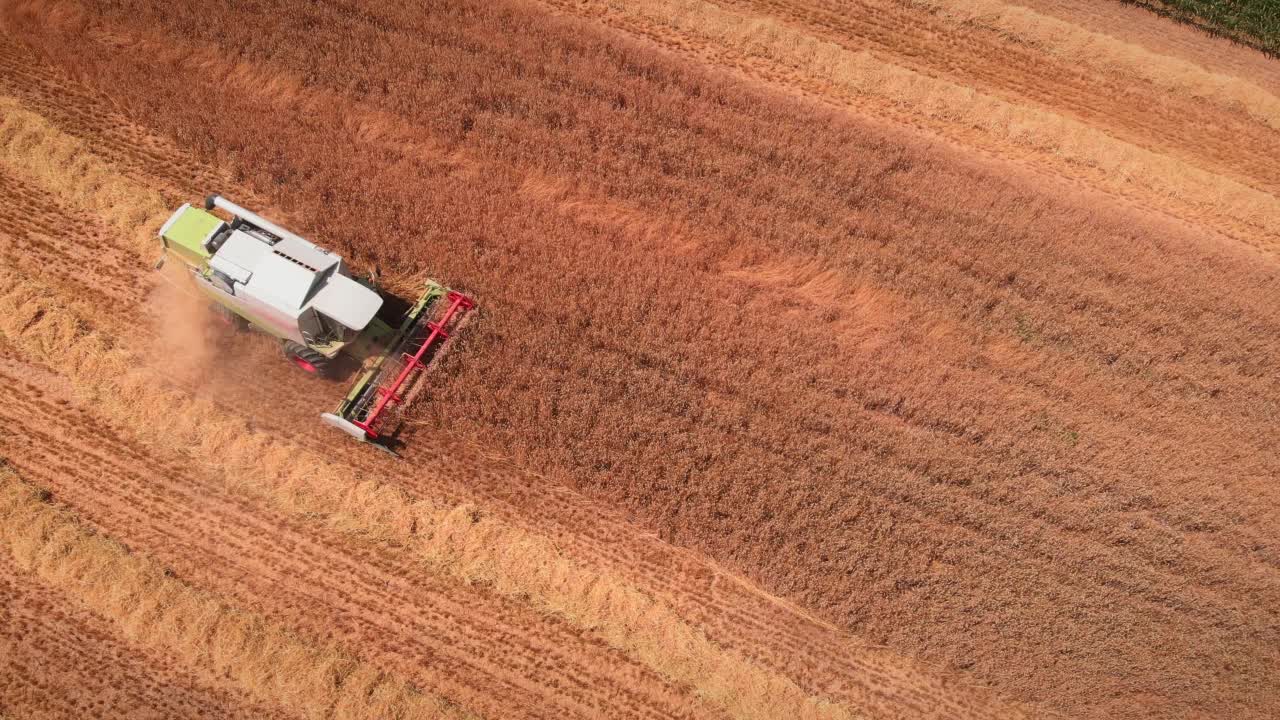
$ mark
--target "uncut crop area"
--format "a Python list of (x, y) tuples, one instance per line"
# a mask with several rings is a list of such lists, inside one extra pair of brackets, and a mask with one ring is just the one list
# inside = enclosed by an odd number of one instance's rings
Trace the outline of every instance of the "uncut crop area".
[[(1078, 0), (531, 0), (167, 2), (0, 1), (0, 680), (0, 720), (36, 718), (814, 718), (1280, 718), (1280, 61), (1139, 4)], [(317, 420), (346, 393), (346, 380), (311, 380), (283, 362), (271, 337), (229, 332), (187, 294), (154, 236), (176, 207), (216, 192), (283, 224), (410, 296), (430, 277), (473, 295), (478, 305), (431, 366), (403, 419), (400, 459), (348, 440)]]

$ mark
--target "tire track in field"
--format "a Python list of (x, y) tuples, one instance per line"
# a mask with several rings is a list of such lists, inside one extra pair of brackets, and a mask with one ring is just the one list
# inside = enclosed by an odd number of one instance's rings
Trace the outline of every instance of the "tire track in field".
[(193, 473), (188, 459), (161, 455), (118, 437), (111, 425), (68, 398), (28, 385), (0, 373), (19, 392), (15, 403), (0, 410), (0, 417), (43, 418), (14, 449), (14, 466), (27, 478), (53, 490), (61, 502), (74, 506), (106, 533), (120, 528), (132, 549), (142, 550), (183, 579), (288, 627), (339, 640), (365, 659), (492, 717), (593, 717), (624, 709), (629, 717), (689, 717), (687, 699), (646, 669), (573, 632), (566, 623), (552, 622), (481, 588), (443, 582), (415, 562), (394, 562), (380, 547), (338, 542), (334, 529), (300, 527), (284, 517), (223, 496), (222, 481)]
[(9, 475), (0, 481), (0, 541), (19, 567), (74, 598), (114, 625), (129, 640), (175, 654), (210, 679), (225, 677), (262, 702), (298, 708), (308, 715), (343, 714), (352, 717), (384, 718), (390, 712), (418, 718), (464, 718), (470, 716), (413, 689), (394, 678), (352, 660), (332, 648), (313, 645), (249, 613), (227, 607), (217, 600), (167, 575), (163, 569), (110, 540), (90, 532), (67, 513), (44, 502), (38, 490)]
[[(264, 393), (273, 388), (278, 388), (278, 383), (293, 381), (291, 385), (298, 388), (304, 387), (292, 374), (278, 369), (274, 363), (264, 368), (265, 372), (242, 373), (234, 379), (241, 381), (252, 380), (260, 380), (245, 388), (244, 398)], [(327, 435), (319, 439), (314, 432), (312, 447), (317, 450), (328, 449), (328, 444), (324, 441), (331, 439)], [(312, 413), (314, 409), (312, 404), (298, 403), (296, 408), (307, 413)], [(301, 393), (288, 392), (284, 394), (289, 398), (299, 397)], [(313, 418), (308, 415), (305, 419), (309, 425), (314, 424), (310, 422)], [(610, 547), (612, 543), (601, 543), (606, 547)], [(262, 353), (256, 353), (261, 357), (266, 358)], [(301, 420), (303, 416), (298, 414), (297, 418)], [(599, 540), (604, 540), (603, 535)]]
[(1273, 59), (1261, 52), (1211, 35), (1191, 26), (1154, 17), (1150, 10), (1131, 3), (1098, 3), (1087, 0), (1017, 0), (1016, 5), (1094, 32), (1113, 36), (1124, 42), (1134, 44), (1159, 54), (1178, 57), (1199, 65), (1213, 73), (1230, 76), (1248, 77), (1271, 93), (1280, 96), (1280, 71)]
[[(157, 189), (169, 199), (170, 193), (190, 198), (189, 188), (201, 194), (236, 185), (231, 178), (203, 163), (195, 162), (188, 154), (130, 122), (110, 106), (108, 98), (71, 80), (34, 56), (31, 51), (18, 45), (6, 34), (0, 32), (0, 94), (17, 99), (22, 107), (38, 114), (77, 140), (91, 144), (96, 155), (108, 161), (126, 179)], [(244, 202), (252, 203), (253, 198), (245, 197)]]
[(122, 640), (108, 622), (19, 569), (8, 553), (0, 553), (0, 665), (0, 717), (5, 709), (16, 719), (91, 717), (165, 718), (170, 717), (201, 718), (256, 717), (265, 720), (284, 720), (294, 716), (255, 702), (246, 694), (224, 682), (204, 683), (171, 654), (159, 654)]
[[(802, 714), (834, 712), (837, 717), (845, 711), (824, 701), (810, 701), (789, 679), (762, 672), (732, 655), (723, 655), (694, 629), (682, 623), (670, 610), (628, 587), (625, 582), (618, 583), (609, 613), (591, 600), (584, 607), (576, 597), (591, 590), (591, 584), (562, 595), (558, 581), (549, 577), (534, 580), (543, 591), (553, 593), (539, 600), (550, 600), (553, 612), (574, 614), (586, 611), (591, 623), (604, 630), (612, 643), (636, 653), (647, 662), (698, 688), (699, 694), (745, 718), (761, 707), (783, 707), (797, 702)], [(97, 188), (76, 179), (67, 184), (65, 176), (26, 155), (27, 169), (66, 193), (71, 198), (81, 195), (78, 203), (108, 214), (120, 229), (145, 224), (159, 217), (158, 198), (142, 191), (134, 202), (123, 206), (105, 202)], [(104, 177), (110, 172), (87, 152), (57, 135), (36, 116), (22, 115), (20, 111), (9, 114), (9, 121), (23, 123), (16, 136), (37, 138), (75, 161), (74, 166), (83, 175), (87, 169)], [(666, 634), (672, 632), (683, 637), (676, 666), (668, 666), (669, 659), (664, 658), (666, 643), (656, 640), (656, 633)], [(497, 525), (487, 524), (478, 531), (497, 534), (492, 539), (508, 540), (513, 544), (527, 543), (533, 539)], [(633, 613), (631, 621), (647, 618), (640, 632), (627, 628), (614, 618), (619, 601)], [(465, 557), (477, 578), (487, 578), (492, 571), (484, 557)], [(455, 553), (454, 538), (442, 537), (444, 545), (431, 552)], [(570, 576), (586, 571), (558, 562), (557, 567), (569, 568)], [(501, 566), (500, 573), (519, 572), (516, 565)], [(188, 418), (205, 414), (205, 410), (179, 413)], [(549, 550), (534, 543), (531, 552), (546, 554)], [(520, 594), (520, 579), (506, 591)], [(474, 530), (459, 536), (463, 542), (469, 542)], [(258, 467), (256, 446), (251, 466)], [(25, 143), (10, 142), (9, 147), (26, 147)], [(141, 250), (145, 235), (135, 241)], [(511, 579), (512, 575), (500, 574), (497, 579)], [(758, 678), (746, 684), (741, 678)]]
[[(1024, 18), (991, 10), (997, 3), (971, 0), (973, 7), (951, 8), (949, 2), (924, 2), (905, 5), (894, 1), (864, 0), (855, 9), (818, 0), (727, 0), (721, 5), (781, 18), (854, 52), (869, 49), (892, 58), (893, 63), (935, 79), (950, 78), (963, 85), (976, 87), (1012, 103), (1022, 103), (1106, 129), (1115, 139), (1157, 154), (1181, 157), (1200, 167), (1272, 196), (1280, 189), (1280, 175), (1263, 160), (1269, 147), (1280, 153), (1280, 99), (1245, 81), (1194, 71), (1173, 58), (1152, 55), (1129, 61), (1138, 48), (1114, 50), (1103, 35), (1084, 40), (1065, 30), (1066, 24), (1050, 29), (1052, 41), (1033, 42), (1045, 32), (1048, 17)], [(1179, 123), (1153, 122), (1153, 117), (1179, 117)], [(1081, 64), (1095, 73), (1080, 73)]]
[(41, 278), (46, 282), (57, 282), (69, 294), (85, 298), (104, 307), (143, 304), (146, 289), (137, 284), (139, 265), (134, 256), (119, 249), (91, 219), (53, 202), (41, 191), (15, 177), (0, 164), (0, 195), (6, 199), (0, 206), (0, 256), (9, 266)]
[(1117, 72), (1127, 79), (1148, 83), (1165, 91), (1214, 103), (1228, 110), (1240, 112), (1254, 121), (1280, 131), (1280, 96), (1249, 80), (1249, 73), (1236, 68), (1225, 72), (1204, 66), (1180, 54), (1153, 50), (1134, 42), (1036, 11), (1019, 3), (1009, 3), (1002, 0), (911, 0), (907, 5), (945, 16), (951, 24), (1005, 34), (1007, 41), (1032, 47), (1058, 58), (1073, 56), (1104, 77)]
[(852, 107), (884, 120), (933, 133), (986, 156), (1012, 160), (1039, 173), (1049, 173), (1173, 218), (1220, 229), (1245, 244), (1274, 253), (1280, 241), (1265, 219), (1277, 213), (1277, 198), (1202, 169), (1115, 139), (1078, 121), (1015, 104), (878, 59), (866, 52), (849, 52), (835, 44), (762, 17), (736, 14), (708, 3), (675, 0), (606, 8), (602, 3), (582, 5), (546, 0), (546, 7), (606, 24), (686, 56), (692, 55), (767, 83), (808, 94), (842, 108)]
[[(687, 625), (664, 604), (631, 587), (625, 580), (589, 569), (563, 557), (546, 540), (485, 518), (475, 519), (470, 509), (434, 507), (428, 502), (412, 500), (393, 487), (363, 481), (353, 487), (344, 469), (313, 457), (304, 457), (259, 433), (245, 431), (242, 421), (214, 417), (212, 408), (172, 393), (158, 394), (136, 379), (72, 375), (72, 382), (94, 394), (101, 409), (122, 422), (139, 415), (133, 407), (170, 408), (171, 420), (163, 437), (175, 447), (195, 447), (219, 460), (206, 466), (239, 478), (255, 478), (271, 485), (265, 496), (287, 512), (321, 513), (337, 524), (376, 537), (395, 537), (406, 522), (423, 529), (415, 549), (461, 581), (494, 583), (495, 590), (511, 597), (528, 597), (536, 606), (596, 632), (610, 644), (634, 656), (676, 682), (691, 684), (700, 697), (736, 717), (754, 718), (761, 707), (793, 712), (800, 717), (847, 717), (850, 711), (822, 699), (812, 699), (788, 678), (773, 674), (711, 644), (698, 630)], [(2, 328), (11, 341), (20, 341), (34, 351), (55, 349), (49, 338), (34, 340), (41, 326), (12, 335), (13, 329)], [(46, 319), (59, 312), (46, 304), (42, 310)], [(0, 276), (0, 285), (12, 288), (13, 278)], [(109, 397), (130, 397), (123, 406)]]
[(799, 642), (795, 644), (798, 646), (803, 648), (804, 644), (803, 642)]

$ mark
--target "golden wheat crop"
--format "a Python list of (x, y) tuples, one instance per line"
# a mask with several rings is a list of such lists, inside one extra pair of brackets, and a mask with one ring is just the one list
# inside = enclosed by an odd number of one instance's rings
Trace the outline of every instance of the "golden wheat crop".
[[(850, 711), (830, 701), (811, 697), (789, 680), (715, 645), (664, 603), (614, 575), (563, 558), (547, 540), (487, 517), (473, 521), (471, 509), (412, 499), (396, 488), (373, 480), (356, 480), (342, 466), (315, 458), (225, 415), (211, 402), (157, 387), (148, 373), (125, 370), (141, 366), (130, 347), (113, 343), (86, 327), (81, 317), (11, 271), (0, 270), (0, 334), (42, 363), (70, 358), (67, 373), (77, 388), (107, 416), (129, 428), (132, 418), (160, 415), (171, 418), (161, 442), (171, 449), (194, 448), (239, 492), (263, 493), (285, 512), (324, 517), (333, 528), (368, 539), (408, 541), (435, 567), (466, 582), (487, 581), (509, 597), (528, 598), (537, 606), (599, 633), (605, 640), (671, 679), (692, 686), (702, 698), (739, 718), (764, 718), (783, 712), (802, 718), (848, 718)], [(162, 214), (155, 193), (119, 194), (131, 185), (80, 143), (9, 100), (0, 100), (12, 109), (0, 131), (5, 163), (70, 203), (108, 216), (140, 255), (150, 254), (149, 229)], [(419, 528), (419, 537), (409, 536), (410, 527)]]

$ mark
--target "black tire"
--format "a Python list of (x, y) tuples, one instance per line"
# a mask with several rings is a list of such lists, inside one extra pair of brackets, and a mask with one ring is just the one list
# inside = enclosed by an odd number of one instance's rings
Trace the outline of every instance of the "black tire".
[(285, 341), (283, 347), (286, 359), (304, 372), (317, 377), (326, 375), (329, 368), (330, 360), (315, 350), (292, 341)]
[(238, 315), (228, 308), (218, 303), (212, 303), (211, 307), (217, 319), (235, 332), (241, 332), (248, 329), (248, 322), (242, 317)]

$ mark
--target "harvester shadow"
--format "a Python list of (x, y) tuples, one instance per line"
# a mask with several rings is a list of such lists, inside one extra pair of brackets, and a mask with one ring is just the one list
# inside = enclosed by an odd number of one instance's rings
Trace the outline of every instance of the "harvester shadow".
[[(402, 436), (407, 424), (401, 414), (417, 395), (424, 377), (420, 374), (402, 392), (404, 399), (396, 403), (396, 410), (378, 433), (376, 441), (370, 443), (375, 447), (396, 457), (400, 457), (399, 450), (405, 446)], [(416, 302), (382, 288), (376, 288), (383, 301), (376, 316), (389, 326), (398, 326), (410, 313)], [(326, 375), (326, 379), (345, 387), (351, 384), (367, 367), (362, 359), (343, 354), (334, 358)], [(423, 369), (430, 368), (444, 349), (444, 343), (429, 345), (420, 359)], [(399, 356), (409, 359), (405, 352), (407, 348), (386, 350), (387, 359), (394, 369), (403, 361)], [(422, 321), (418, 326), (422, 336), (415, 338), (420, 342), (425, 341), (430, 325)], [(426, 317), (439, 319), (439, 307), (431, 307)], [(405, 338), (412, 340), (415, 336), (411, 334)]]

